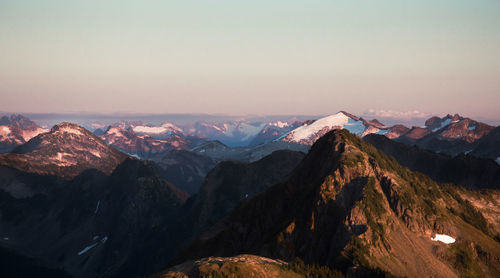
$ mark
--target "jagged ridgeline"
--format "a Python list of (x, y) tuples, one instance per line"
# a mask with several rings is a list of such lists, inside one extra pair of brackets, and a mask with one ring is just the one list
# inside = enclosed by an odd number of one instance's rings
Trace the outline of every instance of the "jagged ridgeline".
[[(298, 257), (308, 264), (324, 265), (352, 276), (369, 276), (385, 274), (410, 277), (500, 277), (500, 246), (498, 233), (474, 207), (460, 195), (468, 193), (450, 184), (438, 184), (425, 175), (413, 172), (400, 165), (392, 158), (345, 130), (333, 130), (315, 142), (308, 154), (285, 182), (273, 186), (263, 193), (240, 205), (226, 218), (201, 235), (193, 244), (178, 256), (176, 262), (212, 256), (233, 256), (245, 253), (289, 261)], [(455, 241), (451, 244), (435, 240), (441, 237)]]

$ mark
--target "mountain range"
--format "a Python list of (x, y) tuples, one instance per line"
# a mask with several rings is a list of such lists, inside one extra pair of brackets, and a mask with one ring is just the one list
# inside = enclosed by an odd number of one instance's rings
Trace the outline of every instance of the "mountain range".
[[(0, 256), (8, 259), (0, 261), (0, 274), (22, 273), (44, 277), (390, 277), (499, 277), (500, 270), (500, 165), (493, 160), (499, 157), (497, 128), (457, 115), (428, 119), (424, 127), (386, 126), (376, 120), (366, 120), (344, 111), (321, 119), (299, 122), (295, 120), (254, 124), (243, 121), (215, 125), (221, 133), (207, 136), (192, 130), (165, 121), (159, 126), (135, 122), (122, 122), (91, 131), (73, 123), (63, 122), (45, 130), (22, 116), (3, 117), (0, 123), (4, 126), (41, 131), (24, 142), (17, 141), (7, 153), (0, 154)], [(201, 129), (209, 133), (211, 123), (205, 123)]]

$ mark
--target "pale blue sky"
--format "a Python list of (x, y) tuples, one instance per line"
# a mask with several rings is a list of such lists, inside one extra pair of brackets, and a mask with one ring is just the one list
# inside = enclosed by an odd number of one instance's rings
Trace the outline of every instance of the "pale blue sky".
[(54, 1), (0, 0), (0, 111), (25, 112), (76, 112), (211, 113), (244, 114), (323, 114), (334, 113), (341, 109), (360, 114), (369, 110), (419, 111), (431, 114), (458, 113), (500, 119), (500, 0), (350, 1), (237, 1), (104, 1)]

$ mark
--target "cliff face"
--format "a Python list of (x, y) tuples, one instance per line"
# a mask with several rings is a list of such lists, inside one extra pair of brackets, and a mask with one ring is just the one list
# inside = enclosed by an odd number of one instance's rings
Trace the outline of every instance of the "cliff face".
[[(299, 257), (309, 263), (327, 265), (354, 276), (369, 275), (375, 271), (386, 271), (398, 276), (419, 277), (423, 276), (454, 277), (464, 275), (493, 277), (500, 274), (500, 243), (494, 239), (497, 233), (483, 216), (450, 185), (437, 184), (426, 176), (411, 171), (401, 166), (394, 160), (345, 130), (336, 130), (326, 134), (314, 144), (309, 153), (285, 182), (273, 186), (263, 193), (242, 204), (228, 217), (200, 236), (179, 258), (195, 258), (211, 256), (230, 256), (242, 253), (248, 253), (287, 260)], [(438, 234), (448, 236), (456, 241), (449, 245), (432, 239)]]

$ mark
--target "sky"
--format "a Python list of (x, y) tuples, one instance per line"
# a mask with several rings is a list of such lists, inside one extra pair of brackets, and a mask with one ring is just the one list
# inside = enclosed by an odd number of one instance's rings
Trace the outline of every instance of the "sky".
[(417, 1), (395, 0), (309, 1), (237, 0), (172, 1), (162, 0), (125, 1), (121, 0), (30, 0), (0, 0), (0, 112), (63, 113), (78, 112), (101, 113), (201, 113), (241, 115), (248, 114), (270, 115), (287, 114), (315, 115), (335, 113), (340, 110), (361, 114), (406, 116), (457, 113), (467, 116), (500, 120), (500, 0), (425, 0)]

